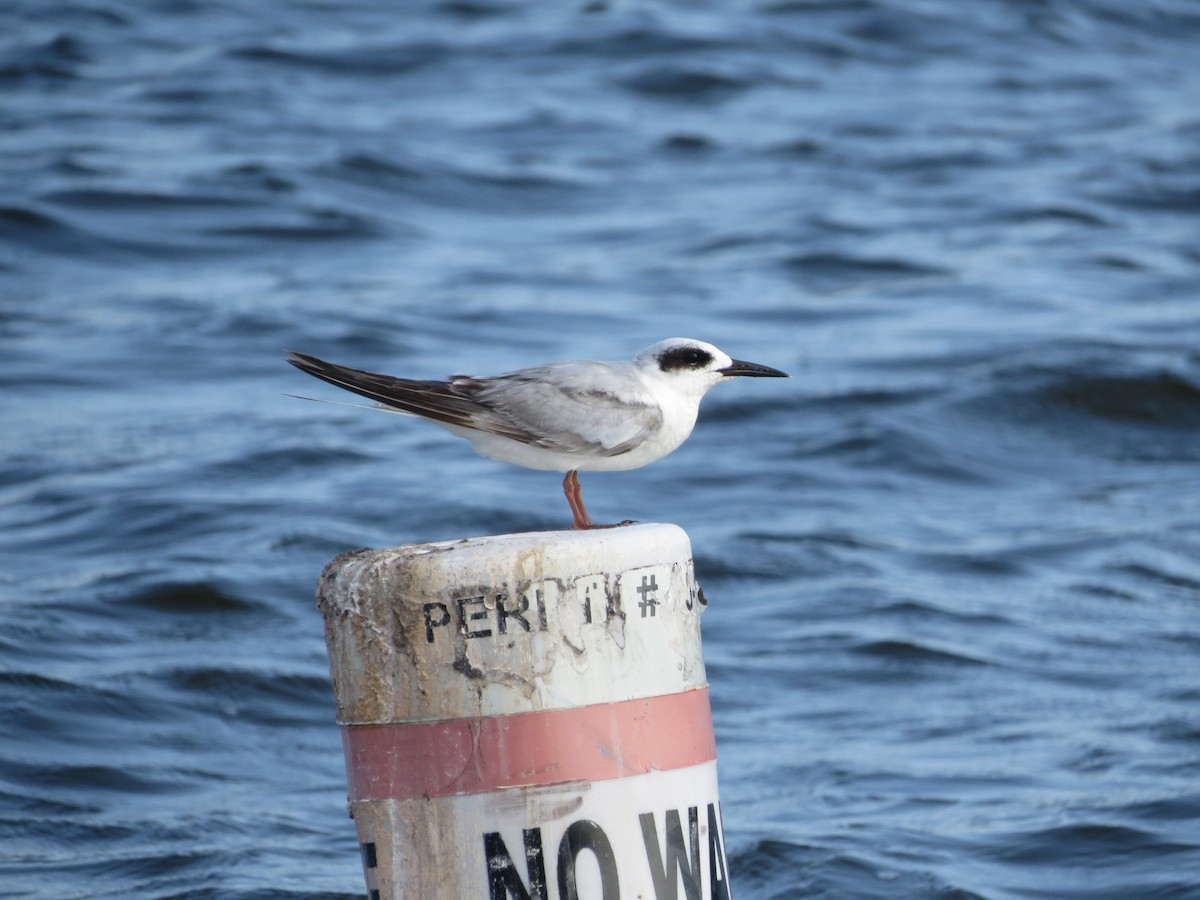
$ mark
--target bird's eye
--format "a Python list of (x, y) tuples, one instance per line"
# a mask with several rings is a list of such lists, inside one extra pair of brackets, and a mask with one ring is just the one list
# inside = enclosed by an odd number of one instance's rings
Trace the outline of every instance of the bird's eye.
[(694, 347), (676, 347), (666, 352), (659, 360), (661, 370), (665, 372), (686, 369), (698, 370), (703, 368), (712, 362), (713, 357), (703, 349)]

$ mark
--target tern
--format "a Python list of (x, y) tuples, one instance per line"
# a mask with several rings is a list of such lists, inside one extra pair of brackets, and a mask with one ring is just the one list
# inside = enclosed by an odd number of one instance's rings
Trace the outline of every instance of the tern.
[(585, 360), (551, 363), (489, 377), (454, 375), (445, 380), (411, 380), (344, 367), (299, 352), (289, 352), (288, 362), (311, 375), (376, 402), (375, 409), (420, 417), (472, 442), (476, 451), (487, 458), (531, 469), (564, 472), (563, 489), (573, 515), (572, 529), (614, 527), (593, 523), (584, 505), (578, 475), (580, 471), (620, 471), (642, 467), (663, 458), (681, 445), (693, 431), (702, 397), (714, 386), (735, 377), (789, 377), (779, 369), (735, 359), (707, 342), (673, 337), (646, 348), (629, 361), (607, 362)]

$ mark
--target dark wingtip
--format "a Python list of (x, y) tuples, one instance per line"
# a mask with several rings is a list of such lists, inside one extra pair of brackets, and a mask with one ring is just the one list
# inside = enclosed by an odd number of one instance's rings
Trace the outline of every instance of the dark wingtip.
[(285, 360), (290, 364), (305, 371), (309, 371), (322, 365), (322, 361), (310, 355), (296, 351), (286, 350)]

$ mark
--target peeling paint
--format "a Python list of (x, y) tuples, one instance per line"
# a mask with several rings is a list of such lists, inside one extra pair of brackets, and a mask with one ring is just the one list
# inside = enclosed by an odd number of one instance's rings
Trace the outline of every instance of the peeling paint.
[[(704, 607), (694, 581), (690, 544), (684, 532), (671, 525), (639, 525), (602, 532), (565, 532), (510, 535), (341, 554), (326, 567), (318, 584), (317, 603), (324, 617), (339, 722), (348, 726), (447, 722), (601, 705), (688, 692), (705, 686), (699, 618)], [(481, 795), (353, 802), (351, 807), (361, 842), (373, 844), (377, 866), (367, 871), (368, 888), (385, 897), (488, 897), (484, 834), (502, 834), (523, 862), (530, 846), (522, 843), (523, 828), (538, 828), (547, 840), (546, 853), (556, 853), (568, 828), (623, 809), (641, 812), (663, 772), (599, 783), (568, 781), (544, 787), (538, 780), (558, 766), (529, 770), (531, 787), (511, 787)], [(716, 803), (715, 762), (669, 773), (670, 791), (654, 802), (685, 806)], [(437, 769), (451, 783), (481, 775), (480, 731), (472, 726), (469, 746)], [(634, 815), (609, 836), (617, 847), (628, 846), (643, 833)], [(592, 747), (624, 761), (616, 733), (600, 730)], [(397, 769), (403, 771), (410, 761), (398, 752)]]

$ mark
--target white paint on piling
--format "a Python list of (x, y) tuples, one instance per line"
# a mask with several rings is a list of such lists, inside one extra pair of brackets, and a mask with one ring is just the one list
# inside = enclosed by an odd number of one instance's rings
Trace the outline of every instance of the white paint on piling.
[(318, 589), (346, 752), (351, 812), (357, 822), (369, 892), (382, 898), (513, 900), (729, 897), (712, 731), (700, 638), (701, 596), (696, 587), (687, 535), (672, 525), (640, 525), (593, 531), (519, 534), (342, 554), (327, 567)]

